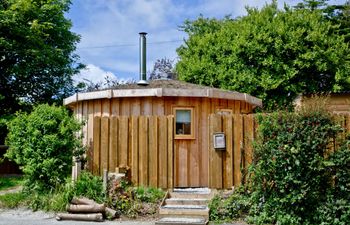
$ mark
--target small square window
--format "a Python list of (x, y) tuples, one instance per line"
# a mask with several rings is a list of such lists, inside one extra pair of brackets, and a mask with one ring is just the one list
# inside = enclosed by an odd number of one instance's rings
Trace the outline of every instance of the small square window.
[(175, 121), (175, 138), (178, 139), (194, 139), (194, 135), (193, 112), (193, 108), (180, 107), (176, 107), (175, 109), (174, 107)]

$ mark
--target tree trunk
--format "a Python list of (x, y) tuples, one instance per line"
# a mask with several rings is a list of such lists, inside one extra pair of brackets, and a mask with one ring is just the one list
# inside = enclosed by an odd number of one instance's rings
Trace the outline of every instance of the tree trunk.
[(74, 214), (60, 213), (56, 215), (56, 220), (66, 220), (83, 221), (90, 221), (103, 222), (103, 217), (102, 213), (83, 214)]
[(71, 213), (104, 213), (106, 208), (105, 205), (101, 204), (96, 204), (94, 205), (71, 205), (67, 206), (67, 211)]

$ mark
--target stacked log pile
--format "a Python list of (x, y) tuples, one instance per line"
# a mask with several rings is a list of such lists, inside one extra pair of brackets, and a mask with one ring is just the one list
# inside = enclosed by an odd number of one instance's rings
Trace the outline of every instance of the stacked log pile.
[(73, 198), (70, 205), (67, 206), (67, 212), (69, 213), (59, 213), (56, 215), (56, 219), (60, 221), (61, 220), (87, 221), (90, 221), (103, 222), (105, 217), (106, 218), (113, 219), (119, 216), (118, 212), (112, 209), (107, 207), (103, 204), (99, 204), (94, 201), (90, 199), (84, 198)]

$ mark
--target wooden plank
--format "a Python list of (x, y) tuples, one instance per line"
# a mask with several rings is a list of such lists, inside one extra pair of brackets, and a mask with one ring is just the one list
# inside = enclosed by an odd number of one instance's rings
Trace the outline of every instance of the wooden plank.
[(247, 182), (248, 168), (251, 163), (252, 163), (253, 145), (253, 141), (254, 125), (253, 115), (249, 114), (250, 115), (244, 115), (244, 160), (244, 172), (245, 182)]
[(149, 118), (149, 146), (149, 166), (148, 164), (149, 170), (149, 186), (154, 187), (158, 187), (158, 120), (157, 116), (152, 116), (150, 117)]
[(134, 185), (139, 185), (139, 126), (138, 116), (132, 116), (131, 119), (131, 134), (132, 144), (131, 149), (132, 147), (131, 155), (132, 153), (131, 174), (131, 178)]
[(114, 172), (116, 167), (118, 163), (118, 118), (114, 116), (112, 117), (110, 117), (110, 127), (109, 140), (110, 138), (109, 144), (110, 142), (109, 151), (109, 170), (110, 172)]
[(121, 116), (120, 115), (118, 125), (119, 123), (118, 142), (118, 167), (124, 167), (128, 165), (128, 117), (126, 116)]
[(119, 116), (120, 114), (120, 102), (119, 98), (114, 98), (112, 99), (111, 100), (111, 116)]
[(346, 132), (348, 136), (350, 133), (350, 115), (346, 115), (344, 116), (346, 119)]
[(130, 116), (130, 99), (128, 98), (122, 98), (124, 99), (120, 99), (120, 115), (123, 116)]
[(167, 116), (168, 124), (168, 141), (167, 139), (168, 146), (167, 151), (168, 149), (168, 177), (167, 175), (168, 181), (168, 188), (173, 188), (174, 186), (174, 145), (174, 117), (172, 116)]
[(100, 170), (101, 176), (105, 169), (108, 170), (109, 156), (109, 118), (107, 117), (102, 117), (101, 120), (101, 144), (100, 153), (101, 151), (100, 160)]
[(100, 174), (100, 138), (101, 132), (100, 134), (101, 128), (101, 121), (100, 117), (95, 116), (93, 122), (93, 167), (93, 171), (92, 169), (93, 174), (98, 175)]
[(152, 115), (152, 98), (150, 97), (147, 97), (143, 98), (143, 100), (141, 106), (141, 115)]
[(241, 148), (243, 143), (242, 142), (242, 131), (243, 133), (242, 124), (242, 115), (238, 114), (235, 114), (234, 117), (234, 154), (233, 152), (234, 158), (234, 164), (233, 166), (234, 170), (233, 175), (234, 173), (234, 186), (237, 187), (241, 185), (242, 176), (241, 171), (241, 159), (242, 161)]
[(136, 98), (132, 100), (131, 104), (130, 108), (131, 106), (131, 115), (133, 116), (137, 116), (141, 115), (141, 102), (140, 98)]
[(103, 99), (102, 102), (102, 117), (109, 117), (111, 113), (110, 112), (111, 109), (110, 104), (111, 106), (110, 101), (110, 99)]
[(101, 116), (102, 114), (102, 107), (101, 100), (94, 100), (94, 116)]
[(200, 125), (199, 106), (200, 108), (200, 98), (191, 98), (189, 104), (193, 106), (194, 119), (193, 117), (194, 127), (195, 139), (193, 140), (187, 141), (188, 159), (189, 164), (187, 176), (188, 177), (188, 181), (191, 187), (199, 187), (200, 185), (200, 152), (199, 139), (201, 139), (202, 135), (202, 130), (199, 129)]
[(82, 121), (84, 124), (82, 130), (83, 134), (82, 132), (83, 138), (83, 144), (84, 146), (88, 146), (88, 103), (87, 101), (83, 101), (82, 104), (83, 104), (82, 113)]
[(209, 139), (209, 126), (208, 124), (210, 107), (210, 103), (209, 99), (205, 98), (204, 97), (201, 101), (199, 109), (200, 124), (198, 126), (201, 133), (198, 137), (199, 145), (199, 152), (200, 156), (199, 160), (200, 176), (200, 184), (198, 184), (202, 187), (208, 187), (209, 183), (209, 153), (208, 149)]
[(240, 110), (241, 106), (240, 108), (241, 102), (242, 101), (235, 101), (235, 109), (234, 114), (240, 114), (241, 112)]
[(159, 161), (159, 175), (158, 173), (159, 179), (159, 187), (164, 189), (168, 187), (167, 180), (168, 161), (167, 156), (167, 140), (168, 136), (167, 117), (161, 115), (158, 119), (159, 123), (158, 127), (159, 131), (158, 149), (159, 155), (158, 159)]
[(148, 173), (148, 131), (148, 118), (144, 116), (140, 116), (139, 119), (139, 184), (144, 186), (148, 186), (148, 178), (149, 180)]
[(155, 115), (161, 116), (164, 115), (164, 99), (159, 97), (157, 98), (153, 98), (152, 109), (152, 114)]
[(210, 116), (210, 129), (209, 133), (210, 135), (209, 140), (210, 138), (209, 151), (209, 187), (219, 189), (223, 188), (223, 181), (222, 177), (223, 173), (222, 166), (222, 151), (220, 150), (216, 150), (214, 149), (213, 138), (213, 134), (217, 132), (222, 132), (222, 119), (221, 115), (213, 114), (211, 115)]
[(176, 184), (175, 182), (176, 187), (188, 187), (188, 178), (189, 174), (188, 170), (189, 166), (188, 157), (188, 149), (187, 140), (176, 140), (177, 144), (175, 148), (176, 166)]
[(87, 123), (88, 135), (87, 133), (88, 139), (87, 137), (88, 145), (87, 144), (88, 148), (86, 155), (87, 159), (87, 166), (88, 170), (92, 172), (93, 170), (93, 137), (94, 113), (94, 106), (93, 101), (89, 101), (88, 106), (88, 118)]
[(223, 117), (223, 130), (225, 134), (226, 140), (226, 149), (224, 153), (223, 177), (223, 188), (229, 189), (232, 188), (233, 184), (233, 129), (232, 122), (233, 124), (233, 119), (232, 115), (226, 115), (224, 116)]

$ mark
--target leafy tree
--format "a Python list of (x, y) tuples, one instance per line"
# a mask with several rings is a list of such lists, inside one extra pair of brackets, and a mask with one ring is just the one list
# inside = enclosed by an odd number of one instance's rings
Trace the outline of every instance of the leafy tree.
[(9, 131), (7, 142), (10, 148), (6, 154), (6, 156), (20, 165), (24, 173), (26, 182), (25, 185), (28, 189), (50, 190), (61, 184), (70, 173), (72, 164), (72, 157), (81, 155), (82, 151), (80, 140), (75, 133), (80, 130), (81, 124), (74, 119), (64, 107), (49, 106), (45, 104), (39, 105), (29, 114), (25, 113), (17, 113), (17, 117), (12, 120), (8, 125)]
[(344, 35), (347, 42), (350, 42), (350, 1), (347, 1), (343, 4), (333, 4), (331, 5), (327, 4), (327, 0), (304, 0), (303, 2), (299, 3), (294, 7), (298, 9), (318, 10), (323, 14), (325, 19), (331, 21), (336, 27), (335, 29), (342, 35)]
[(72, 75), (78, 72), (82, 65), (78, 63), (78, 56), (73, 53), (76, 48), (76, 43), (80, 40), (79, 36), (69, 31), (72, 25), (70, 21), (66, 19), (64, 14), (69, 10), (70, 0), (1, 0), (0, 5), (0, 114), (11, 114), (19, 109), (23, 109), (23, 104), (42, 103), (46, 102), (51, 103), (59, 101), (73, 91), (72, 79)]
[(263, 99), (266, 109), (272, 109), (277, 105), (281, 107), (288, 106), (297, 95), (303, 92), (340, 91), (350, 87), (350, 47), (344, 40), (344, 36), (335, 31), (333, 24), (327, 20), (323, 19), (323, 15), (319, 10), (294, 9), (287, 6), (282, 10), (278, 10), (276, 1), (264, 6), (261, 10), (254, 8), (247, 8), (248, 16), (232, 19), (226, 17), (222, 20), (209, 19), (201, 17), (194, 21), (186, 21), (182, 28), (190, 37), (177, 50), (180, 59), (176, 66), (180, 80), (216, 87), (248, 93)]
[(174, 61), (166, 58), (161, 58), (163, 59), (158, 59), (155, 63), (153, 67), (153, 69), (149, 76), (149, 78), (150, 80), (166, 78), (167, 79), (177, 79), (177, 75), (174, 71), (173, 65), (174, 63)]

